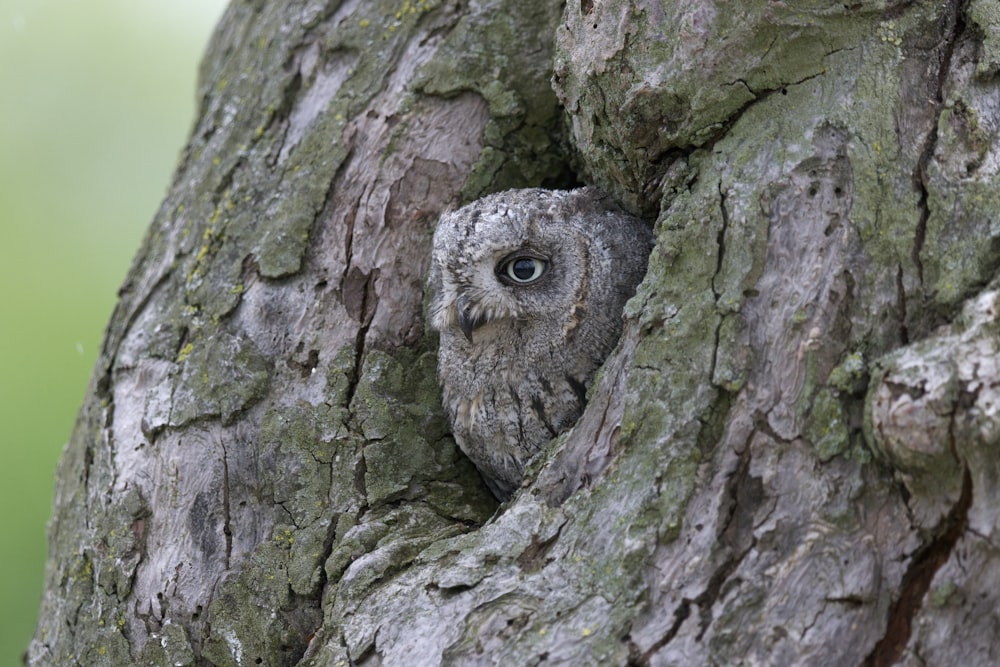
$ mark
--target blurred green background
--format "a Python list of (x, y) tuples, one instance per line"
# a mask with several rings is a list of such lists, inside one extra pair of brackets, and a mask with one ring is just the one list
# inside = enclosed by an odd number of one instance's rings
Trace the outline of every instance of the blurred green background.
[(41, 589), (46, 548), (44, 529), (50, 511), (54, 466), (72, 427), (116, 293), (145, 229), (161, 200), (193, 120), (197, 66), (212, 29), (224, 8), (225, 0), (96, 0), (0, 0), (0, 458), (0, 665), (17, 665), (32, 633)]

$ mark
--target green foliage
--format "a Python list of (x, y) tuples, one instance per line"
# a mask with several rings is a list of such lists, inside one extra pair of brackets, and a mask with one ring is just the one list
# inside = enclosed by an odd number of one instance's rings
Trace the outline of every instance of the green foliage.
[(50, 512), (54, 463), (72, 427), (118, 287), (147, 224), (164, 193), (193, 114), (197, 63), (211, 28), (224, 7), (222, 0), (140, 4), (121, 0), (91, 4), (56, 0), (0, 0), (0, 161), (0, 374), (0, 503), (13, 510), (2, 514), (4, 542), (0, 565), (0, 664), (18, 664), (32, 632), (41, 588), (45, 553), (44, 526)]

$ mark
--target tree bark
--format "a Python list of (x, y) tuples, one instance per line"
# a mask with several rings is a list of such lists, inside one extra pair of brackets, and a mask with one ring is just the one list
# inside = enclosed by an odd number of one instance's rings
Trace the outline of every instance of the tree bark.
[[(28, 665), (359, 665), (992, 664), (999, 661), (1000, 558), (995, 541), (1000, 475), (997, 447), (1000, 246), (997, 133), (1000, 126), (1000, 6), (995, 2), (582, 2), (326, 2), (233, 2), (204, 57), (198, 120), (173, 183), (123, 286), (86, 399), (58, 472), (45, 591)], [(657, 241), (645, 280), (626, 310), (626, 333), (595, 382), (584, 417), (540, 457), (521, 492), (499, 509), (449, 436), (434, 375), (436, 339), (424, 328), (424, 282), (434, 224), (441, 210), (506, 187), (572, 185), (592, 182), (655, 224)]]

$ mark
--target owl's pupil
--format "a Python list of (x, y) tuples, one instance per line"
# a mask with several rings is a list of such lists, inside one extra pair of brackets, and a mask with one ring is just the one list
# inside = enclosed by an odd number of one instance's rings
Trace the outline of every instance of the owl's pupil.
[(513, 264), (512, 271), (514, 277), (520, 280), (530, 280), (535, 274), (536, 270), (536, 260), (528, 258), (517, 259)]

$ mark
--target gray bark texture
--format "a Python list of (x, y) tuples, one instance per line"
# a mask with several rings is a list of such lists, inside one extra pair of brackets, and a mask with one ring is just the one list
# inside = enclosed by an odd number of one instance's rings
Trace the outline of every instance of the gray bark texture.
[[(222, 19), (204, 60), (198, 116), (180, 166), (123, 286), (87, 396), (58, 472), (44, 597), (26, 663), (32, 665), (943, 665), (1000, 665), (1000, 290), (994, 278), (1000, 263), (1000, 4), (999, 0), (839, 2), (584, 0), (563, 5), (545, 0), (235, 0)], [(499, 509), (449, 435), (435, 379), (435, 339), (425, 325), (425, 277), (433, 228), (441, 211), (506, 187), (567, 185), (593, 183), (654, 224), (657, 241), (646, 278), (626, 310), (625, 334), (596, 380), (582, 421), (543, 452), (514, 500)]]

